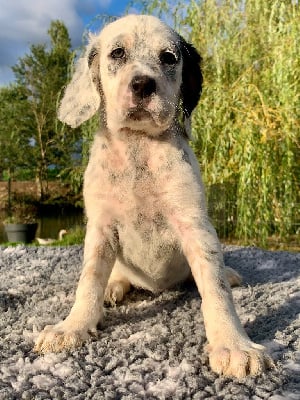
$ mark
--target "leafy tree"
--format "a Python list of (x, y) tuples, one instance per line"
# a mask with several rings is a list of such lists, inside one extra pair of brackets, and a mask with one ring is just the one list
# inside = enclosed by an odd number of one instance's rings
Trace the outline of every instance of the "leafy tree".
[(70, 66), (74, 57), (74, 53), (71, 49), (71, 43), (67, 29), (61, 21), (52, 21), (48, 32), (50, 39), (50, 47), (45, 44), (31, 45), (30, 53), (21, 58), (13, 68), (18, 86), (22, 88), (27, 103), (25, 108), (18, 117), (27, 133), (30, 132), (31, 154), (31, 166), (35, 171), (36, 180), (41, 199), (47, 192), (47, 185), (49, 170), (52, 166), (60, 170), (70, 166), (74, 161), (74, 156), (78, 151), (78, 140), (79, 130), (72, 130), (57, 120), (57, 109), (62, 90), (68, 80)]
[(3, 174), (5, 170), (8, 183), (8, 206), (10, 209), (11, 199), (11, 181), (17, 169), (24, 168), (28, 168), (30, 161), (30, 153), (31, 149), (29, 136), (18, 117), (25, 109), (27, 104), (25, 94), (21, 87), (14, 85), (0, 88), (0, 101), (1, 105), (0, 112), (0, 170)]

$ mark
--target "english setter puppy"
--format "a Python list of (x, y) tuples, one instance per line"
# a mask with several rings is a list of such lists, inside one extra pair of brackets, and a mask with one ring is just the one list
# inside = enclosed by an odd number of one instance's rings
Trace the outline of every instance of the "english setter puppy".
[(97, 325), (102, 318), (104, 301), (120, 302), (132, 285), (155, 292), (162, 291), (188, 278), (192, 274), (202, 299), (202, 309), (208, 342), (208, 349), (211, 368), (217, 373), (239, 377), (261, 373), (272, 363), (263, 346), (253, 343), (246, 334), (235, 310), (229, 283), (238, 283), (239, 275), (224, 266), (220, 243), (207, 215), (204, 190), (197, 160), (188, 144), (190, 116), (200, 97), (202, 84), (199, 55), (193, 46), (155, 17), (142, 15), (129, 15), (106, 26), (99, 35), (91, 38), (84, 57), (79, 59), (73, 78), (67, 87), (59, 111), (59, 119), (75, 128), (99, 111), (102, 127), (95, 137), (84, 179), (84, 199), (88, 222), (85, 240), (83, 269), (76, 293), (76, 300), (67, 318), (55, 325), (46, 326), (37, 339), (35, 350), (41, 352), (58, 351), (80, 345), (97, 331)]

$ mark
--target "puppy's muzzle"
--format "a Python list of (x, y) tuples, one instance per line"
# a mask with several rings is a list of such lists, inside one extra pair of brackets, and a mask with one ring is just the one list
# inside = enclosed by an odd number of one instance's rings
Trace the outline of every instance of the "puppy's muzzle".
[(133, 95), (133, 102), (138, 105), (140, 105), (144, 103), (144, 101), (148, 99), (152, 94), (156, 93), (156, 83), (154, 79), (146, 75), (136, 75), (131, 81), (129, 86)]

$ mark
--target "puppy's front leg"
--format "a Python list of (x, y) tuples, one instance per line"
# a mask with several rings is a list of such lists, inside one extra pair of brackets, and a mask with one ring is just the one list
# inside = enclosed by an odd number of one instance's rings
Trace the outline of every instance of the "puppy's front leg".
[(180, 238), (183, 251), (189, 263), (194, 278), (202, 298), (202, 309), (208, 342), (209, 357), (211, 368), (217, 373), (241, 378), (247, 375), (255, 375), (261, 373), (268, 367), (272, 365), (272, 360), (264, 351), (264, 347), (254, 343), (250, 340), (242, 326), (235, 309), (229, 284), (226, 278), (221, 248), (213, 227), (206, 221), (204, 226), (197, 228), (178, 222), (175, 227)]
[(87, 228), (87, 232), (85, 240), (84, 259), (84, 264), (77, 290), (75, 302), (67, 318), (55, 325), (46, 326), (39, 336), (36, 343), (34, 350), (42, 353), (49, 352), (58, 352), (64, 349), (70, 349), (81, 345), (84, 341), (88, 339), (90, 334), (96, 333), (98, 322), (102, 319), (103, 310), (104, 294), (111, 271), (116, 258), (112, 242), (114, 241), (108, 239), (109, 235), (105, 234), (96, 226), (89, 224)]

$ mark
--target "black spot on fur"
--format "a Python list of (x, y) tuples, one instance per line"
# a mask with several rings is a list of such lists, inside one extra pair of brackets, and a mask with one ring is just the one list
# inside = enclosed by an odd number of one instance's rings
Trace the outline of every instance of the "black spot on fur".
[(145, 179), (151, 175), (151, 173), (147, 164), (145, 163), (143, 164), (137, 165), (135, 168), (135, 180), (139, 181)]
[(79, 116), (80, 114), (81, 116), (87, 114), (85, 113), (89, 112), (90, 108), (91, 108), (90, 104), (85, 104), (84, 107), (81, 108), (79, 112)]
[(118, 60), (116, 61), (114, 61), (109, 64), (108, 65), (108, 71), (109, 75), (115, 75), (119, 69), (120, 69), (123, 64), (124, 63)]
[(88, 56), (88, 65), (90, 68), (95, 58), (98, 54), (98, 51), (94, 48), (92, 48)]
[(219, 252), (217, 251), (212, 250), (208, 251), (205, 255), (205, 259), (209, 262), (215, 262), (217, 261), (219, 257)]
[(167, 228), (167, 222), (165, 218), (162, 213), (158, 212), (154, 215), (153, 221), (158, 231), (161, 231)]
[(224, 280), (220, 279), (219, 284), (222, 290), (226, 292), (227, 293), (229, 293), (229, 289), (227, 284), (226, 284)]

